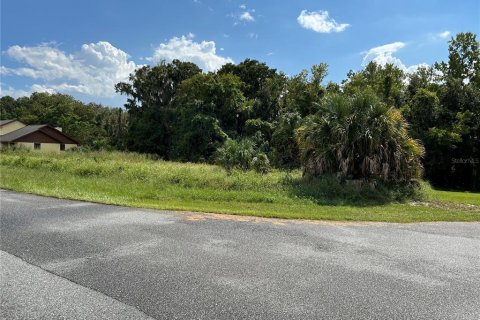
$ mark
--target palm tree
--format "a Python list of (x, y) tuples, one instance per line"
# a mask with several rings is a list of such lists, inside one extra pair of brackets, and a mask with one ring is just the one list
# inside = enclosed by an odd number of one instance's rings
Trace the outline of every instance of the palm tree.
[(420, 142), (411, 138), (408, 133), (408, 125), (399, 110), (388, 107), (372, 94), (363, 94), (350, 97), (343, 95), (335, 95), (327, 97), (319, 112), (315, 115), (306, 118), (305, 122), (296, 130), (302, 159), (306, 175), (320, 175), (326, 173), (336, 173), (341, 179), (379, 179), (385, 182), (404, 182), (421, 176), (421, 165), (420, 160), (425, 152)]

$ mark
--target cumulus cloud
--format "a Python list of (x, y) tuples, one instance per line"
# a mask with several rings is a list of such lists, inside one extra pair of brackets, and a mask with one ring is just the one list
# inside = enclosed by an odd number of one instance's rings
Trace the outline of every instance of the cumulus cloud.
[(362, 65), (366, 65), (368, 62), (373, 61), (377, 63), (382, 65), (389, 64), (393, 64), (397, 65), (402, 62), (400, 60), (392, 55), (406, 45), (406, 44), (402, 42), (395, 42), (388, 44), (372, 48), (365, 53), (363, 60)]
[(250, 12), (246, 11), (244, 12), (239, 15), (239, 19), (243, 21), (255, 21), (255, 19)]
[(197, 42), (193, 41), (194, 35), (190, 34), (186, 36), (176, 37), (172, 38), (165, 43), (161, 43), (155, 50), (153, 57), (150, 58), (151, 61), (158, 62), (164, 60), (169, 62), (175, 59), (192, 62), (196, 64), (205, 71), (214, 71), (218, 69), (223, 65), (227, 63), (233, 63), (232, 58), (220, 56), (216, 52), (216, 45), (214, 41), (207, 41)]
[(448, 31), (441, 32), (437, 34), (437, 36), (444, 39), (448, 38), (451, 34), (451, 32), (447, 30)]
[[(32, 92), (58, 92), (70, 94), (79, 94), (93, 97), (110, 99), (115, 97), (115, 84), (122, 81), (127, 81), (130, 74), (141, 65), (131, 61), (128, 54), (105, 41), (94, 43), (84, 44), (78, 51), (71, 53), (60, 50), (55, 43), (49, 43), (36, 46), (23, 46), (15, 45), (8, 48), (4, 53), (10, 58), (20, 63), (19, 67), (0, 66), (0, 73), (4, 79), (10, 76), (15, 76), (31, 79), (33, 83), (21, 89), (14, 88), (4, 83), (0, 83), (0, 96), (8, 95), (16, 97), (28, 95)], [(172, 38), (155, 49), (153, 56), (145, 59), (151, 62), (156, 63), (162, 60), (170, 61), (174, 59), (193, 62), (205, 71), (213, 71), (218, 69), (226, 63), (233, 62), (231, 58), (218, 55), (215, 42), (209, 41), (195, 42), (193, 33), (185, 36)]]
[(378, 64), (383, 66), (387, 64), (392, 64), (400, 68), (406, 72), (409, 73), (415, 72), (418, 68), (423, 67), (428, 67), (428, 65), (424, 63), (413, 65), (407, 67), (399, 58), (394, 56), (395, 53), (407, 45), (403, 42), (396, 42), (372, 48), (362, 54), (364, 54), (362, 65), (363, 67), (372, 61)]
[(9, 47), (6, 52), (9, 57), (25, 65), (24, 67), (14, 68), (2, 67), (1, 73), (43, 80), (45, 83), (32, 85), (32, 91), (76, 93), (106, 98), (111, 98), (115, 95), (114, 85), (119, 82), (127, 80), (130, 73), (134, 71), (137, 66), (133, 61), (129, 61), (129, 55), (104, 40), (96, 43), (84, 44), (79, 51), (68, 54), (49, 44), (30, 47), (22, 47), (17, 45)]
[(351, 25), (345, 23), (338, 24), (333, 18), (329, 17), (328, 11), (315, 11), (309, 12), (303, 9), (297, 19), (298, 22), (303, 28), (315, 31), (321, 33), (341, 32)]
[(428, 64), (424, 63), (419, 63), (421, 64), (417, 64), (406, 67), (405, 72), (409, 73), (413, 73), (419, 69), (422, 68), (429, 68), (430, 66)]

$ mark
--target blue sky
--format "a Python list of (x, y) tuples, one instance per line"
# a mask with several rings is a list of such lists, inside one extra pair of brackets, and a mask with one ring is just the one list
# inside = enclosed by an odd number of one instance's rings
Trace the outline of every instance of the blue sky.
[(372, 59), (380, 63), (394, 63), (409, 72), (419, 65), (446, 59), (449, 38), (456, 33), (470, 31), (478, 34), (480, 29), (480, 0), (448, 1), (419, 0), (393, 1), (367, 0), (362, 1), (322, 0), (275, 1), (197, 0), (157, 1), (149, 0), (135, 1), (91, 0), (75, 1), (45, 0), (41, 1), (3, 0), (1, 6), (1, 95), (21, 96), (36, 91), (59, 92), (70, 94), (86, 102), (97, 102), (112, 106), (121, 106), (125, 98), (114, 93), (113, 84), (128, 79), (128, 74), (140, 65), (153, 64), (162, 59), (170, 60), (174, 58), (196, 62), (206, 71), (214, 70), (227, 62), (240, 62), (246, 58), (257, 59), (292, 76), (314, 64), (325, 62), (329, 64), (328, 80), (341, 81), (350, 69), (357, 70)]

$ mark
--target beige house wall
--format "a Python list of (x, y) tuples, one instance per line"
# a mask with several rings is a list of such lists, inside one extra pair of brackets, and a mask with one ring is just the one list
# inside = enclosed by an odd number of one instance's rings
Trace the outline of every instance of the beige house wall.
[(0, 135), (3, 135), (19, 129), (24, 127), (27, 125), (25, 125), (19, 121), (14, 121), (0, 127)]
[[(60, 144), (56, 143), (41, 143), (40, 145), (40, 149), (35, 150), (34, 147), (34, 143), (26, 142), (16, 142), (15, 145), (22, 146), (30, 150), (37, 152), (43, 152), (50, 153), (48, 152), (55, 153), (60, 153)], [(65, 144), (65, 151), (73, 148), (77, 146), (76, 144)]]

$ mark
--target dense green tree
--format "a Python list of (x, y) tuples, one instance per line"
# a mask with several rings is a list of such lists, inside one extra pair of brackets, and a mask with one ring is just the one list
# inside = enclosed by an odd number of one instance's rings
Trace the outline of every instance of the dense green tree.
[(428, 132), (429, 128), (433, 127), (438, 123), (441, 110), (440, 101), (436, 93), (423, 88), (418, 90), (406, 106), (403, 107), (402, 112), (411, 125), (413, 134), (416, 138), (423, 139), (425, 138), (426, 132)]
[(325, 63), (312, 66), (311, 71), (304, 70), (297, 75), (294, 76), (287, 80), (285, 91), (282, 97), (282, 108), (290, 112), (298, 112), (303, 117), (310, 114), (313, 114), (318, 111), (318, 107), (321, 100), (324, 96), (327, 90), (322, 86), (322, 82), (326, 76), (328, 67)]
[(230, 63), (224, 65), (217, 73), (221, 75), (226, 74), (232, 74), (237, 76), (243, 82), (242, 91), (245, 97), (252, 106), (251, 116), (254, 118), (259, 118), (264, 121), (273, 122), (278, 115), (279, 111), (279, 99), (284, 89), (286, 80), (286, 76), (280, 73), (277, 73), (276, 69), (269, 68), (267, 65), (256, 60), (247, 59), (237, 65)]
[(174, 60), (170, 63), (163, 61), (154, 67), (144, 66), (136, 70), (129, 78), (129, 82), (120, 82), (115, 87), (117, 92), (127, 95), (128, 99), (125, 105), (126, 109), (131, 113), (140, 113), (149, 108), (169, 107), (174, 98), (177, 88), (183, 80), (187, 79), (197, 74), (201, 73), (201, 69), (193, 63)]
[(345, 93), (351, 95), (369, 91), (381, 98), (384, 103), (398, 108), (402, 106), (404, 101), (404, 88), (405, 74), (403, 70), (392, 64), (380, 65), (375, 62), (371, 62), (366, 65), (364, 69), (358, 72), (350, 71), (347, 76), (347, 79), (343, 81), (343, 88)]
[(449, 45), (449, 51), (448, 62), (444, 62), (436, 63), (435, 66), (442, 74), (444, 80), (449, 81), (454, 81), (461, 80), (465, 85), (472, 83), (477, 86), (480, 85), (480, 66), (478, 62), (480, 53), (479, 42), (478, 42), (475, 34), (470, 32), (460, 33), (450, 40)]
[(181, 82), (197, 74), (201, 73), (201, 69), (193, 63), (174, 60), (170, 63), (162, 62), (155, 67), (145, 66), (136, 70), (130, 77), (129, 82), (122, 82), (117, 84), (115, 88), (117, 92), (127, 95), (128, 99), (125, 105), (130, 117), (127, 144), (128, 148), (131, 150), (149, 153), (155, 153), (166, 158), (168, 157), (172, 148), (173, 124), (176, 117), (172, 104), (175, 97), (176, 91)]
[(441, 107), (437, 123), (430, 128), (425, 138), (425, 143), (427, 151), (426, 164), (427, 176), (435, 185), (475, 190), (480, 189), (480, 174), (479, 170), (480, 148), (480, 101), (480, 58), (479, 44), (474, 33), (460, 33), (449, 42), (449, 54), (448, 61), (435, 64), (439, 82), (437, 92), (440, 99)]
[(243, 83), (237, 76), (230, 74), (198, 74), (182, 82), (179, 88), (175, 102), (178, 119), (175, 123), (174, 140), (176, 141), (173, 147), (172, 158), (193, 161), (200, 159), (209, 161), (216, 149), (228, 136), (237, 137), (243, 130), (245, 120), (251, 110), (241, 90)]
[(254, 119), (248, 119), (245, 123), (245, 130), (244, 130), (246, 135), (251, 137), (258, 133), (259, 133), (265, 138), (269, 141), (270, 141), (274, 127), (275, 126), (271, 123), (258, 118)]
[(225, 74), (232, 74), (237, 76), (244, 83), (243, 88), (243, 93), (247, 99), (254, 99), (258, 96), (258, 92), (264, 87), (266, 82), (277, 75), (276, 69), (270, 69), (267, 65), (256, 60), (247, 59), (238, 64), (228, 63), (223, 66), (218, 70), (218, 74), (222, 75)]
[(4, 96), (0, 98), (0, 117), (2, 120), (5, 119), (10, 119), (17, 118), (18, 116), (17, 105), (17, 101), (12, 97), (8, 96)]
[(287, 112), (280, 116), (272, 136), (271, 144), (274, 164), (280, 167), (291, 168), (295, 168), (300, 166), (300, 154), (295, 132), (299, 125), (301, 120), (300, 114), (296, 112)]
[(221, 128), (218, 120), (213, 116), (203, 113), (197, 111), (205, 108), (205, 105), (198, 101), (196, 106), (190, 105), (184, 109), (176, 123), (180, 125), (174, 136), (175, 140), (172, 151), (171, 158), (177, 160), (195, 162), (208, 162), (212, 161), (212, 157), (216, 151), (228, 137), (226, 133)]
[(437, 76), (434, 68), (425, 66), (421, 66), (414, 71), (408, 74), (408, 79), (405, 92), (406, 100), (409, 101), (414, 97), (418, 90), (423, 89), (433, 92), (438, 92), (440, 87), (436, 80)]
[(186, 109), (191, 105), (195, 106), (198, 112), (210, 115), (218, 119), (222, 128), (231, 135), (235, 135), (239, 133), (243, 130), (244, 122), (249, 116), (251, 109), (241, 90), (243, 83), (237, 76), (229, 74), (211, 74), (198, 74), (182, 82), (178, 92), (175, 104), (179, 111)]

